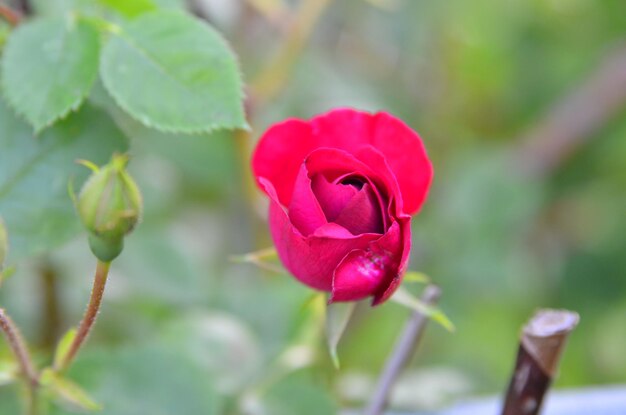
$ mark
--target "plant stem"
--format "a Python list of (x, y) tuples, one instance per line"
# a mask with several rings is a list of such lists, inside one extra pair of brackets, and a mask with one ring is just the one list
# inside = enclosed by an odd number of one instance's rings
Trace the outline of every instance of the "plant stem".
[(26, 412), (27, 415), (36, 415), (40, 414), (40, 404), (38, 391), (38, 387), (31, 387), (29, 382), (28, 384), (27, 382), (25, 394), (26, 398), (25, 400)]
[(27, 347), (19, 330), (13, 321), (6, 313), (4, 309), (0, 308), (0, 330), (3, 331), (9, 345), (17, 360), (23, 375), (30, 385), (34, 387), (38, 385), (38, 374), (33, 363)]
[(596, 133), (611, 120), (620, 114), (626, 103), (626, 44), (620, 43), (606, 54), (597, 66), (584, 81), (561, 99), (523, 136), (515, 141), (521, 143), (516, 155), (516, 164), (523, 174), (532, 177), (542, 177), (555, 170), (575, 152), (593, 138), (600, 136)]
[(75, 337), (67, 353), (64, 357), (59, 367), (55, 368), (58, 371), (64, 371), (69, 367), (75, 358), (79, 350), (87, 338), (94, 324), (99, 311), (105, 287), (110, 266), (110, 262), (106, 262), (98, 261), (89, 303), (80, 323)]
[(575, 328), (579, 320), (578, 314), (565, 310), (539, 310), (523, 329), (516, 365), (506, 395), (502, 415), (535, 415), (539, 413), (543, 399), (557, 371), (559, 360), (570, 332)]
[(302, 50), (306, 42), (310, 37), (317, 22), (325, 10), (330, 4), (332, 0), (303, 0), (298, 10), (292, 27), (274, 56), (256, 78), (252, 82), (250, 88), (250, 92), (254, 105), (267, 102), (273, 98), (283, 89), (296, 61)]
[(40, 267), (39, 272), (42, 295), (41, 317), (40, 318), (41, 346), (44, 350), (51, 351), (54, 349), (56, 340), (60, 334), (61, 320), (61, 311), (60, 304), (58, 300), (58, 289), (57, 284), (58, 278), (57, 271), (53, 263), (46, 261)]
[[(390, 392), (398, 377), (409, 361), (419, 343), (428, 321), (428, 316), (420, 312), (413, 312), (402, 333), (391, 355), (387, 361), (365, 413), (365, 415), (381, 415), (386, 408)], [(432, 306), (436, 304), (441, 294), (440, 288), (434, 285), (428, 285), (425, 289), (421, 299), (423, 303)]]
[(33, 11), (29, 0), (18, 0), (17, 2), (19, 6), (20, 9), (24, 15), (31, 15)]
[(7, 6), (3, 5), (0, 4), (0, 17), (3, 19), (12, 26), (14, 26), (18, 25), (21, 19), (21, 15), (17, 12)]

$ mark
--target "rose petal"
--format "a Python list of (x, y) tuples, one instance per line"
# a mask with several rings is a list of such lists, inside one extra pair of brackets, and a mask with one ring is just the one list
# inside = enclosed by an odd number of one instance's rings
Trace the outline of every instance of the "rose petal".
[(389, 258), (376, 256), (369, 250), (353, 250), (345, 256), (335, 270), (333, 281), (333, 287), (329, 302), (335, 302), (358, 301), (373, 295), (377, 291), (380, 284), (384, 277), (385, 267), (389, 266)]
[(320, 290), (331, 291), (334, 271), (338, 264), (351, 250), (365, 248), (372, 241), (381, 237), (376, 234), (363, 234), (355, 236), (337, 224), (329, 223), (317, 229), (313, 235), (305, 237), (292, 225), (287, 215), (279, 202), (277, 194), (272, 184), (267, 180), (261, 178), (260, 183), (270, 198), (270, 208), (269, 219), (270, 231), (280, 259), (288, 270), (299, 280), (310, 287)]
[[(387, 211), (388, 215), (400, 216), (405, 215), (403, 208), (403, 201), (401, 192), (400, 192), (398, 183), (383, 155), (378, 150), (371, 146), (364, 146), (355, 154), (356, 158), (363, 162), (373, 169), (382, 179), (388, 193), (395, 196), (386, 200), (389, 205)], [(379, 195), (379, 201), (381, 206), (385, 206), (385, 199)]]
[(326, 217), (315, 196), (312, 189), (312, 184), (304, 164), (301, 167), (301, 168), (294, 187), (293, 195), (288, 210), (288, 215), (293, 225), (301, 232), (303, 236), (308, 236), (313, 233), (316, 229), (327, 223)]
[(352, 198), (348, 204), (334, 221), (355, 235), (363, 233), (378, 233), (382, 234), (385, 231), (381, 208), (377, 197), (370, 184), (366, 183), (360, 191)]
[(357, 301), (370, 296), (376, 296), (380, 293), (386, 292), (391, 284), (400, 279), (400, 271), (403, 265), (402, 263), (404, 247), (403, 228), (398, 222), (394, 222), (388, 231), (380, 238), (370, 243), (366, 249), (356, 249), (350, 252), (341, 262), (335, 270), (332, 287), (331, 301)]
[(381, 287), (385, 289), (380, 291), (373, 297), (372, 305), (375, 306), (384, 302), (391, 297), (400, 285), (403, 277), (407, 269), (410, 256), (411, 246), (411, 232), (410, 217), (401, 217), (399, 221), (401, 232), (402, 252), (398, 268), (395, 274), (389, 275), (387, 280)]
[(393, 203), (386, 213), (396, 216), (405, 215), (402, 210), (402, 200), (397, 181), (381, 153), (373, 147), (368, 145), (360, 148), (354, 155), (342, 150), (327, 148), (321, 148), (313, 151), (306, 157), (305, 164), (309, 175), (313, 177), (322, 173), (327, 179), (331, 180), (350, 175), (355, 175), (365, 178), (375, 189), (381, 206)]
[(349, 185), (340, 185), (329, 182), (323, 174), (316, 174), (312, 179), (312, 189), (328, 221), (333, 222), (350, 201), (358, 192), (358, 189)]
[(328, 223), (323, 226), (317, 229), (313, 235), (314, 236), (320, 238), (327, 238), (348, 239), (352, 239), (355, 235), (345, 228), (338, 224), (334, 223)]
[(385, 112), (371, 114), (350, 109), (337, 109), (311, 120), (315, 138), (319, 138), (319, 147), (326, 146), (344, 149), (351, 152), (356, 151), (363, 145), (370, 144), (382, 154), (387, 162), (398, 182), (404, 204), (404, 213), (412, 214), (419, 210), (427, 195), (433, 173), (431, 164), (419, 135), (399, 119)]
[(420, 136), (402, 121), (386, 113), (382, 112), (376, 115), (376, 124), (372, 145), (383, 154), (386, 161), (393, 172), (402, 193), (405, 214), (413, 214), (418, 211), (426, 199), (433, 175), (433, 169)]
[(291, 194), (301, 161), (315, 149), (323, 147), (337, 148), (352, 153), (365, 145), (371, 145), (383, 155), (398, 183), (404, 205), (400, 207), (404, 213), (411, 214), (416, 212), (426, 198), (432, 177), (432, 167), (424, 148), (421, 138), (402, 121), (386, 113), (371, 114), (350, 109), (337, 109), (314, 118), (309, 122), (293, 119), (273, 126), (261, 137), (253, 157), (253, 170), (256, 177), (265, 177), (274, 184), (281, 203), (288, 205), (291, 199)]
[(311, 134), (311, 127), (309, 123), (301, 120), (291, 119), (270, 127), (259, 140), (252, 158), (252, 167), (254, 175), (261, 186), (260, 178), (265, 178), (271, 182), (276, 191), (280, 203), (287, 207), (290, 203), (294, 184), (305, 156), (313, 149), (314, 141)]
[[(356, 176), (361, 177), (386, 191), (391, 191), (393, 183), (393, 175), (387, 170), (376, 171), (354, 155), (344, 150), (332, 148), (324, 147), (315, 150), (308, 154), (304, 162), (307, 170), (310, 176), (323, 175), (330, 181), (350, 176)], [(366, 155), (376, 151), (370, 145), (361, 149)]]

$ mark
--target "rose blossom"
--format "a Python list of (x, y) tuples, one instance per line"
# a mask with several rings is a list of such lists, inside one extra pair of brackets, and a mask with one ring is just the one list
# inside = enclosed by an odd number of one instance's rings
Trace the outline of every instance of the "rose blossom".
[(356, 301), (372, 296), (374, 306), (390, 297), (399, 285), (406, 269), (410, 251), (410, 216), (418, 211), (426, 197), (432, 177), (432, 167), (419, 135), (400, 120), (384, 112), (371, 114), (350, 109), (336, 109), (307, 121), (292, 119), (271, 126), (260, 139), (253, 156), (252, 165), (257, 182), (270, 198), (269, 226), (279, 257), (289, 271), (301, 282), (313, 288), (331, 293), (330, 301)]

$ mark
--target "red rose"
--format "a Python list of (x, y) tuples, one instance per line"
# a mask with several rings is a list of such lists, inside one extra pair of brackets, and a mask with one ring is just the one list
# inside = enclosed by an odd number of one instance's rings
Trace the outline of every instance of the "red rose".
[(410, 250), (410, 215), (416, 213), (426, 198), (432, 176), (432, 167), (419, 136), (400, 120), (386, 113), (371, 114), (348, 109), (337, 109), (308, 121), (292, 119), (273, 125), (261, 138), (253, 156), (252, 167), (259, 185), (270, 196), (269, 226), (281, 261), (296, 278), (310, 287), (332, 293), (329, 301), (353, 301), (372, 296), (374, 306), (390, 297), (399, 285), (406, 269)]

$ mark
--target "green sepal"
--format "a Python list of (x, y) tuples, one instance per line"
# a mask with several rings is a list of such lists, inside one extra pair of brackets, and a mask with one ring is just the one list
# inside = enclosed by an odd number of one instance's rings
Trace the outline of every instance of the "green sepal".
[(123, 236), (116, 239), (107, 239), (90, 233), (88, 239), (91, 251), (101, 262), (111, 262), (120, 255), (123, 250), (124, 244)]
[(453, 333), (456, 329), (454, 325), (448, 317), (438, 308), (425, 303), (416, 298), (408, 291), (402, 287), (399, 287), (389, 300), (391, 300), (399, 304), (421, 313), (425, 315), (439, 324), (447, 330)]
[(53, 370), (48, 368), (41, 373), (40, 382), (45, 393), (62, 406), (72, 411), (89, 411), (87, 412), (99, 411), (103, 408), (96, 402), (77, 384), (68, 379), (63, 377)]
[(340, 365), (337, 349), (339, 343), (352, 316), (356, 306), (356, 302), (350, 302), (346, 303), (335, 303), (327, 304), (326, 309), (326, 316), (325, 327), (327, 344), (331, 358), (336, 369), (339, 369)]
[(59, 342), (56, 348), (54, 358), (53, 364), (55, 369), (61, 368), (64, 360), (68, 353), (71, 345), (76, 337), (77, 330), (74, 327), (66, 332)]

